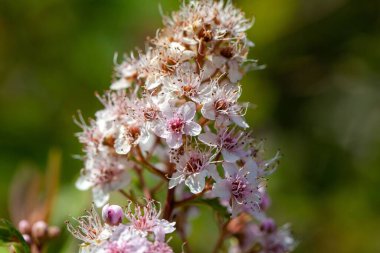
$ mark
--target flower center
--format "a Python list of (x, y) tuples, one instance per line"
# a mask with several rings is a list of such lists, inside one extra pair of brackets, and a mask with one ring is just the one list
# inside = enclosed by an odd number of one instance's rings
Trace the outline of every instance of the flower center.
[(186, 172), (190, 174), (192, 174), (200, 171), (202, 167), (203, 164), (201, 159), (197, 157), (191, 157), (186, 164), (185, 171)]
[(214, 106), (215, 110), (219, 112), (226, 111), (228, 109), (229, 105), (228, 101), (225, 99), (219, 99), (214, 102)]
[(170, 119), (168, 123), (169, 129), (173, 132), (178, 133), (182, 133), (183, 128), (185, 123), (183, 119), (179, 118), (172, 118), (174, 119)]
[(231, 183), (232, 187), (231, 191), (235, 198), (240, 199), (244, 198), (245, 193), (248, 186), (246, 182), (245, 182), (240, 179), (236, 179)]
[(128, 129), (128, 136), (130, 139), (132, 143), (136, 141), (139, 137), (141, 134), (140, 128), (136, 126), (129, 126)]
[(158, 114), (158, 112), (155, 108), (151, 107), (148, 107), (143, 109), (143, 113), (145, 120), (150, 121), (152, 121), (156, 119)]
[(225, 148), (227, 150), (232, 150), (236, 147), (237, 143), (237, 140), (235, 138), (231, 137), (227, 137), (223, 139), (221, 144), (223, 148)]

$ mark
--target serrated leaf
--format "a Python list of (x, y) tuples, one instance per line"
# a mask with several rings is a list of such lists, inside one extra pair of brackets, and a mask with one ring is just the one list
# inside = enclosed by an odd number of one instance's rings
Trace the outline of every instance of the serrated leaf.
[(25, 253), (30, 253), (30, 251), (29, 246), (28, 246), (20, 232), (16, 229), (13, 226), (8, 220), (4, 219), (0, 219), (0, 244), (6, 245), (13, 244), (14, 244), (14, 248), (16, 252)]

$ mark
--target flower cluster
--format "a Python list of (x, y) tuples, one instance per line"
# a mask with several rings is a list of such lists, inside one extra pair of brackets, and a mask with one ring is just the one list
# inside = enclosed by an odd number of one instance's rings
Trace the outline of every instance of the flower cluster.
[[(254, 45), (246, 36), (246, 32), (252, 25), (252, 21), (245, 18), (244, 13), (234, 7), (230, 1), (191, 0), (184, 3), (181, 9), (169, 16), (164, 17), (164, 27), (158, 31), (155, 37), (147, 42), (146, 50), (125, 57), (120, 63), (115, 58), (115, 74), (109, 90), (103, 95), (98, 97), (104, 108), (96, 113), (95, 117), (87, 124), (80, 114), (76, 121), (84, 130), (77, 135), (84, 148), (84, 167), (76, 185), (81, 190), (92, 189), (95, 205), (100, 207), (107, 203), (111, 192), (129, 187), (131, 173), (138, 171), (141, 180), (141, 171), (146, 169), (166, 182), (168, 189), (166, 208), (164, 217), (170, 220), (177, 203), (183, 204), (186, 199), (176, 200), (173, 191), (182, 192), (182, 196), (186, 194), (192, 194), (187, 200), (191, 200), (198, 197), (217, 198), (233, 217), (246, 213), (259, 220), (266, 216), (260, 206), (266, 179), (277, 167), (280, 155), (276, 154), (272, 159), (265, 159), (263, 142), (256, 140), (248, 130), (249, 126), (244, 117), (249, 104), (238, 101), (242, 91), (239, 82), (247, 71), (255, 66), (255, 61), (247, 59), (248, 49)], [(95, 227), (90, 229), (91, 238), (81, 238), (88, 244), (103, 242), (105, 233), (108, 241), (117, 234), (116, 242), (129, 244), (129, 240), (135, 240), (134, 232), (128, 232), (128, 240), (124, 240), (123, 231), (105, 229), (99, 222), (94, 220)], [(157, 226), (149, 223), (140, 224), (136, 217), (146, 217), (149, 221), (156, 213), (149, 214), (148, 210), (127, 214), (132, 223), (139, 227)], [(151, 195), (150, 190), (145, 187), (144, 192), (148, 199)], [(162, 239), (154, 228), (149, 228), (156, 236)]]
[[(125, 211), (119, 206), (115, 205), (104, 205), (102, 212), (103, 223), (94, 206), (86, 213), (88, 214), (78, 218), (74, 218), (77, 224), (67, 223), (67, 228), (76, 238), (82, 241), (80, 252), (97, 253), (112, 253), (116, 252), (123, 253), (174, 253), (165, 240), (165, 235), (174, 231), (174, 222), (171, 223), (165, 220), (159, 218), (160, 213), (160, 209), (156, 206), (154, 201), (148, 201), (145, 206), (133, 206), (130, 204)], [(122, 223), (124, 216), (129, 222), (127, 225)]]

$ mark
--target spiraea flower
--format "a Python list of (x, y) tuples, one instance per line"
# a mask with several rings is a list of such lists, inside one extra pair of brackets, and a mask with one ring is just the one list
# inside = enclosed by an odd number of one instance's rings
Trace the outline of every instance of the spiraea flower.
[(104, 226), (100, 218), (93, 205), (90, 210), (91, 211), (87, 211), (87, 214), (83, 216), (76, 218), (72, 218), (76, 223), (75, 225), (68, 221), (66, 223), (68, 231), (76, 238), (83, 242), (80, 248), (85, 248), (94, 245), (100, 245), (111, 236), (111, 230)]
[(196, 136), (200, 134), (201, 130), (201, 126), (194, 121), (196, 110), (196, 105), (192, 102), (187, 102), (177, 108), (172, 106), (168, 104), (163, 108), (162, 115), (160, 120), (154, 128), (155, 134), (162, 138), (166, 139), (167, 144), (171, 148), (179, 148), (183, 143), (183, 135)]
[(154, 234), (158, 241), (163, 241), (165, 234), (172, 233), (175, 229), (175, 222), (171, 222), (171, 223), (164, 219), (160, 219), (161, 211), (160, 205), (157, 208), (156, 203), (160, 204), (152, 200), (147, 200), (147, 204), (144, 206), (140, 206), (133, 203), (129, 202), (125, 215), (130, 222), (132, 227), (137, 231), (141, 232), (145, 236), (150, 232)]
[(85, 167), (81, 172), (80, 176), (76, 183), (76, 187), (80, 190), (85, 190), (92, 189), (94, 203), (99, 207), (104, 205), (108, 201), (111, 192), (125, 187), (130, 181), (130, 176), (127, 169), (132, 167), (133, 163), (120, 156), (103, 152), (93, 157), (88, 157), (86, 161)]
[(213, 194), (221, 199), (221, 201), (231, 208), (232, 216), (236, 216), (243, 212), (247, 212), (255, 216), (260, 216), (260, 211), (259, 206), (260, 196), (258, 190), (259, 185), (256, 172), (256, 164), (252, 161), (247, 161), (241, 168), (234, 164), (226, 162), (222, 164), (225, 171), (225, 178), (217, 181), (213, 189)]
[[(242, 87), (239, 82), (243, 76), (257, 62), (247, 58), (249, 50), (254, 44), (247, 38), (246, 32), (254, 23), (245, 17), (244, 13), (233, 6), (232, 1), (216, 0), (186, 0), (180, 10), (164, 17), (164, 27), (157, 31), (156, 35), (146, 43), (146, 50), (137, 50), (136, 57), (132, 54), (119, 62), (115, 61), (114, 75), (109, 91), (98, 97), (103, 106), (88, 123), (80, 116), (77, 122), (83, 129), (77, 136), (83, 147), (85, 164), (76, 186), (82, 190), (92, 190), (95, 204), (99, 207), (107, 203), (113, 191), (118, 191), (135, 204), (129, 201), (125, 215), (129, 224), (122, 224), (121, 207), (105, 205), (102, 215), (106, 225), (83, 223), (91, 233), (87, 239), (84, 232), (76, 236), (90, 246), (88, 252), (173, 252), (165, 240), (165, 235), (174, 231), (175, 214), (188, 213), (186, 208), (197, 198), (212, 198), (212, 205), (225, 216), (230, 214), (232, 219), (241, 215), (251, 217), (248, 223), (254, 220), (259, 232), (252, 241), (257, 240), (266, 252), (284, 252), (292, 248), (285, 229), (277, 228), (268, 220), (264, 224), (265, 212), (269, 205), (269, 199), (265, 190), (266, 179), (276, 170), (280, 156), (279, 152), (271, 159), (267, 159), (262, 142), (256, 140), (253, 136), (245, 117), (249, 104), (240, 101)], [(163, 212), (152, 199), (162, 187), (166, 187), (167, 193)], [(145, 195), (146, 205), (138, 205), (136, 192)], [(181, 239), (186, 240), (185, 224), (179, 224)], [(103, 240), (102, 231), (107, 231), (109, 236)], [(177, 223), (185, 223), (187, 219), (182, 217)], [(153, 178), (146, 179), (147, 173), (153, 173)], [(150, 184), (160, 180), (155, 187)]]
[(212, 92), (210, 97), (205, 99), (204, 104), (201, 111), (204, 117), (210, 120), (216, 120), (216, 124), (219, 126), (227, 126), (232, 122), (243, 128), (247, 128), (249, 127), (244, 118), (245, 113), (247, 106), (240, 105), (237, 101), (241, 94), (240, 86), (228, 85), (224, 85), (220, 87), (215, 85)]
[[(129, 253), (136, 252), (147, 253), (162, 252), (160, 253), (174, 252), (165, 241), (165, 234), (172, 233), (175, 229), (174, 224), (162, 219), (159, 219), (160, 211), (155, 208), (154, 201), (148, 201), (147, 206), (142, 208), (131, 209), (131, 203), (129, 203), (126, 215), (131, 223), (125, 224), (121, 224), (123, 213), (120, 206), (114, 205), (108, 205), (103, 208), (102, 215), (107, 224), (103, 224), (99, 216), (96, 211), (94, 206), (84, 216), (72, 219), (78, 224), (74, 225), (70, 222), (66, 222), (68, 230), (78, 239), (82, 241), (81, 248), (81, 252), (100, 253), (108, 253), (121, 252)], [(149, 236), (148, 232), (152, 232), (155, 236), (153, 238)]]
[(223, 156), (224, 161), (232, 163), (237, 161), (243, 159), (249, 155), (249, 150), (248, 152), (247, 147), (251, 140), (249, 133), (242, 131), (236, 130), (236, 128), (230, 129), (226, 128), (222, 128), (216, 134), (208, 130), (204, 133), (199, 135), (199, 140), (209, 146), (215, 147), (220, 151)]
[(186, 186), (188, 186), (191, 192), (195, 194), (202, 192), (205, 187), (205, 182), (206, 177), (218, 178), (218, 173), (216, 170), (216, 165), (212, 163), (214, 157), (210, 151), (203, 151), (199, 149), (195, 148), (190, 148), (181, 154), (175, 153), (175, 155), (172, 155), (172, 159), (176, 164), (176, 171), (171, 177), (169, 183), (169, 188), (172, 188), (184, 182)]

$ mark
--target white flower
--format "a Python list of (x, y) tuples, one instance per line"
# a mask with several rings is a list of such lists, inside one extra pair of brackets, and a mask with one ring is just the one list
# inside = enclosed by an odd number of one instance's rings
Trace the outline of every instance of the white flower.
[(129, 202), (126, 213), (125, 215), (130, 222), (132, 227), (137, 231), (141, 233), (143, 236), (147, 236), (150, 231), (155, 235), (155, 240), (164, 241), (165, 234), (171, 233), (175, 231), (175, 222), (168, 222), (167, 220), (159, 218), (161, 213), (161, 208), (155, 205), (155, 201), (151, 200), (147, 200), (146, 206), (141, 206), (135, 205), (131, 202)]
[(183, 182), (188, 186), (191, 192), (195, 194), (202, 192), (205, 186), (205, 178), (209, 176), (213, 177), (214, 179), (218, 177), (218, 173), (216, 170), (216, 165), (211, 163), (213, 157), (210, 152), (207, 152), (193, 149), (191, 150), (185, 150), (183, 154), (178, 157), (172, 157), (172, 160), (176, 162), (176, 171), (171, 177), (169, 183), (169, 188), (172, 188)]
[(236, 164), (224, 162), (223, 167), (225, 171), (225, 178), (219, 180), (214, 184), (213, 191), (214, 196), (219, 197), (222, 203), (228, 206), (231, 210), (233, 218), (242, 212), (247, 212), (257, 217), (261, 215), (259, 212), (259, 200), (260, 195), (258, 191), (257, 166), (253, 160), (248, 160), (243, 167), (239, 168)]
[(115, 151), (119, 154), (127, 154), (133, 146), (137, 145), (140, 143), (144, 144), (148, 141), (149, 137), (149, 133), (145, 127), (141, 125), (136, 121), (131, 121), (133, 122), (128, 123), (128, 125), (122, 125), (119, 129), (119, 133), (115, 143)]
[(247, 157), (249, 154), (249, 152), (245, 150), (247, 145), (251, 140), (249, 133), (241, 131), (236, 131), (234, 127), (231, 131), (226, 128), (223, 128), (218, 130), (217, 134), (215, 134), (210, 131), (206, 131), (206, 133), (200, 134), (198, 138), (199, 140), (209, 146), (216, 147), (222, 153), (223, 157), (226, 162), (235, 162), (240, 159)]
[(195, 104), (192, 102), (187, 102), (178, 108), (172, 108), (169, 104), (163, 109), (162, 114), (162, 118), (160, 122), (155, 126), (153, 130), (156, 135), (162, 138), (166, 139), (167, 144), (171, 148), (179, 148), (183, 143), (182, 135), (196, 136), (200, 134), (201, 130), (201, 126), (197, 123), (193, 121), (196, 111)]
[(240, 86), (228, 85), (224, 85), (220, 88), (217, 84), (213, 84), (215, 85), (214, 90), (211, 97), (206, 100), (201, 110), (203, 116), (208, 119), (212, 120), (216, 120), (217, 126), (224, 126), (229, 125), (231, 120), (239, 126), (245, 128), (249, 127), (243, 117), (246, 110), (246, 106), (239, 105), (237, 101), (241, 94)]
[(137, 61), (133, 56), (132, 54), (130, 58), (126, 57), (122, 63), (117, 65), (116, 61), (117, 57), (117, 53), (115, 56), (115, 79), (110, 88), (113, 90), (118, 90), (125, 89), (130, 87), (132, 83), (136, 79), (138, 75), (137, 68)]
[(99, 207), (104, 205), (108, 201), (111, 192), (122, 188), (129, 184), (130, 180), (130, 177), (127, 169), (133, 166), (133, 163), (127, 161), (123, 158), (112, 154), (101, 152), (95, 156), (86, 158), (85, 168), (83, 169), (79, 178), (76, 183), (76, 187), (80, 190), (85, 190), (92, 189), (93, 197), (95, 204)]
[(109, 238), (112, 232), (108, 227), (103, 226), (100, 218), (93, 205), (90, 210), (91, 211), (87, 211), (87, 214), (83, 216), (76, 218), (72, 218), (76, 223), (74, 225), (68, 221), (66, 221), (66, 225), (69, 232), (75, 237), (83, 242), (82, 248), (85, 248), (89, 245), (99, 245)]

